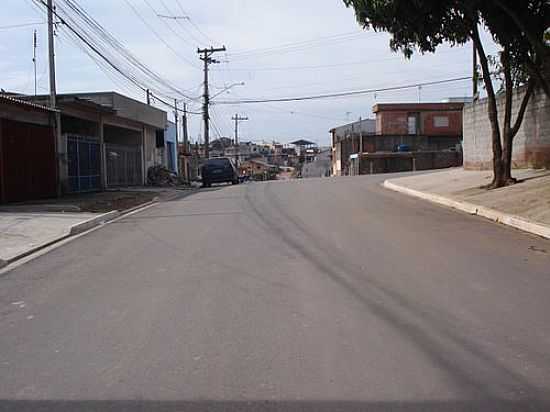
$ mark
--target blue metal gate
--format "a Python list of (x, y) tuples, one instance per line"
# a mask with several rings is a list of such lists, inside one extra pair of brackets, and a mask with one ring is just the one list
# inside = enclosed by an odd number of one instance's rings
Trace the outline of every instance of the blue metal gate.
[(97, 191), (101, 189), (101, 166), (100, 144), (96, 141), (89, 138), (77, 136), (68, 136), (67, 140), (68, 162), (69, 192), (84, 192)]

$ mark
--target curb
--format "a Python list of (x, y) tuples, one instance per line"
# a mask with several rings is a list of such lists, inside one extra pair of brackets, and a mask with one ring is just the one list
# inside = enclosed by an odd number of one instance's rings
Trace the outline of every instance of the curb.
[(97, 226), (105, 223), (120, 216), (121, 212), (117, 211), (112, 211), (107, 213), (106, 213), (83, 222), (71, 226), (69, 233), (71, 236), (76, 235), (93, 228)]
[(153, 200), (123, 211), (112, 211), (101, 215), (80, 223), (72, 225), (68, 233), (48, 242), (35, 247), (7, 260), (0, 259), (0, 269), (37, 252), (47, 248), (74, 236), (84, 233), (98, 226), (103, 225), (111, 221), (125, 216), (126, 215), (139, 212), (141, 209), (145, 209), (159, 203), (158, 198), (153, 199)]
[(545, 225), (540, 224), (521, 217), (505, 213), (489, 208), (466, 202), (453, 200), (440, 195), (433, 194), (412, 189), (398, 185), (386, 179), (383, 184), (385, 188), (435, 203), (441, 205), (465, 212), (472, 215), (476, 215), (526, 232), (550, 239), (550, 227)]

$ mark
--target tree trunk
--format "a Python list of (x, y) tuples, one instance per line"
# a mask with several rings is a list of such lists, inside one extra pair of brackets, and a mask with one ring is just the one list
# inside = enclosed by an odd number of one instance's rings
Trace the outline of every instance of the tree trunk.
[(474, 22), (472, 29), (472, 38), (478, 54), (483, 73), (483, 80), (487, 91), (488, 111), (488, 115), (491, 127), (492, 146), (493, 154), (493, 167), (494, 175), (492, 183), (486, 187), (490, 188), (497, 188), (505, 185), (505, 170), (503, 166), (501, 137), (499, 125), (498, 110), (495, 91), (492, 82), (491, 72), (486, 54), (480, 38), (477, 22)]
[(504, 135), (504, 142), (503, 159), (504, 175), (504, 179), (505, 185), (510, 185), (516, 183), (516, 179), (512, 177), (511, 173), (512, 165), (513, 142), (513, 138), (510, 132)]

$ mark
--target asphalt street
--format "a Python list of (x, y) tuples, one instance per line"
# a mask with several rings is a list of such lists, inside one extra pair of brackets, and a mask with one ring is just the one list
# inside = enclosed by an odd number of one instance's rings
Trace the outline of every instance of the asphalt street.
[(380, 188), (382, 176), (301, 180), (216, 187), (164, 203), (91, 232), (0, 276), (0, 411), (402, 411), (550, 411), (550, 242), (512, 229)]

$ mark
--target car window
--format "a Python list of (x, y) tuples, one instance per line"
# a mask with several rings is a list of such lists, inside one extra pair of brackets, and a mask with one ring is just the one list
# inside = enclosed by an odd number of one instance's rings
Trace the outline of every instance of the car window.
[(207, 166), (214, 167), (225, 167), (230, 166), (230, 161), (227, 159), (210, 159), (206, 164)]

